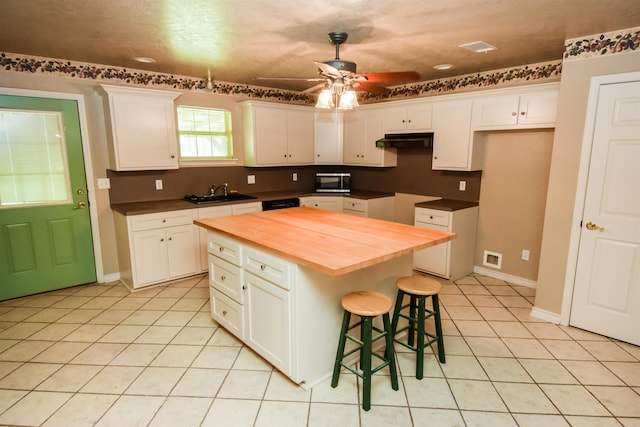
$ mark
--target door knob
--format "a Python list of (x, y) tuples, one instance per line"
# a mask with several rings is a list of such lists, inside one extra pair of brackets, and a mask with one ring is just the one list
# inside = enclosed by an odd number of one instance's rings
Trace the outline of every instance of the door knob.
[(76, 210), (78, 209), (82, 209), (86, 208), (86, 202), (82, 201), (81, 201), (77, 203), (77, 205), (72, 209)]
[(601, 227), (596, 224), (590, 221), (585, 225), (588, 230), (592, 231), (597, 230), (601, 232), (604, 231), (604, 227)]

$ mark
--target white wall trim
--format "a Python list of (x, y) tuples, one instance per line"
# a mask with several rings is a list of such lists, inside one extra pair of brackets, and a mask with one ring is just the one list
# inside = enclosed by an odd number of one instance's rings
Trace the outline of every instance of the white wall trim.
[(103, 281), (99, 282), (102, 283), (108, 283), (113, 282), (120, 281), (121, 276), (120, 272), (116, 272), (118, 273), (107, 274), (109, 275), (103, 275)]
[(81, 93), (71, 93), (53, 92), (37, 90), (6, 88), (0, 87), (0, 94), (16, 96), (26, 96), (58, 99), (73, 100), (77, 101), (85, 171), (85, 177), (86, 175), (89, 204), (89, 209), (93, 243), (94, 257), (97, 281), (102, 284), (105, 280), (102, 259), (101, 246), (98, 222), (98, 218), (95, 181), (92, 167), (88, 128), (84, 97)]
[(535, 307), (533, 307), (531, 311), (531, 316), (535, 318), (547, 321), (556, 324), (560, 324), (560, 315), (546, 310)]
[(572, 222), (572, 226), (564, 285), (564, 291), (559, 323), (563, 325), (569, 325), (573, 294), (574, 290), (581, 231), (580, 223), (583, 217), (585, 200), (587, 192), (587, 184), (595, 124), (599, 90), (601, 85), (635, 81), (640, 81), (640, 72), (633, 72), (592, 77), (589, 91), (589, 95), (586, 113), (580, 162)]
[(499, 272), (494, 270), (478, 266), (474, 266), (473, 272), (498, 279), (503, 280), (516, 285), (519, 285), (535, 289), (537, 285), (537, 282), (532, 280)]

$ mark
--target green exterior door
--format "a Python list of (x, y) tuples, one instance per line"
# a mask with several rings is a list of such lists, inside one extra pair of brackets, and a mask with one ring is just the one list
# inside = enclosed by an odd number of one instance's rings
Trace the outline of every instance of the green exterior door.
[(78, 109), (76, 101), (18, 96), (0, 96), (0, 301), (96, 281), (96, 275)]

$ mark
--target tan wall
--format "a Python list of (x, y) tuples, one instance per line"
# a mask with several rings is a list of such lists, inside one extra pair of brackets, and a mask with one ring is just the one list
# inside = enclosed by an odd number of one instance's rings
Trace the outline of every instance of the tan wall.
[[(480, 205), (476, 246), (475, 265), (502, 273), (533, 281), (537, 279), (549, 171), (553, 138), (553, 130), (541, 130), (537, 131), (522, 131), (492, 132), (484, 134), (485, 147), (483, 171), (480, 194)], [(485, 250), (502, 254), (501, 269), (483, 266), (483, 255)], [(530, 250), (529, 262), (522, 260), (522, 249)]]
[(640, 51), (603, 56), (563, 63), (555, 135), (554, 139), (543, 233), (541, 255), (535, 307), (553, 313), (560, 314), (565, 290), (565, 276), (567, 269), (572, 217), (576, 194), (576, 190), (586, 114), (591, 78), (595, 76), (616, 74), (640, 70)]

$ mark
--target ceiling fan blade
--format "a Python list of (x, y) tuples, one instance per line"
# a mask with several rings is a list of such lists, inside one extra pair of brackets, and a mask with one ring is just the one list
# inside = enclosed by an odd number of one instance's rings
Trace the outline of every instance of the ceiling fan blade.
[(375, 84), (371, 84), (370, 82), (360, 80), (360, 81), (356, 80), (353, 84), (355, 90), (361, 90), (373, 93), (377, 93), (381, 94), (386, 93), (390, 91), (389, 89), (383, 86), (379, 86)]
[(414, 71), (408, 71), (406, 72), (392, 72), (370, 73), (360, 73), (356, 76), (361, 77), (359, 76), (365, 77), (368, 82), (392, 82), (411, 81), (415, 81), (420, 79), (420, 74)]
[(342, 76), (339, 70), (329, 65), (322, 62), (314, 61), (313, 61), (315, 65), (319, 68), (322, 74), (333, 78), (341, 78)]
[(300, 92), (301, 93), (305, 94), (308, 93), (312, 93), (317, 91), (320, 89), (324, 88), (326, 85), (326, 83), (323, 83), (315, 85), (314, 86), (305, 90)]

